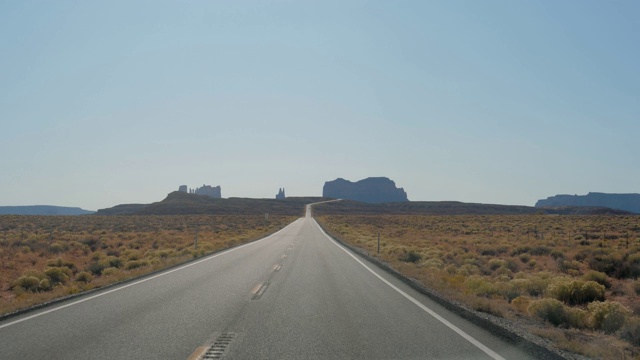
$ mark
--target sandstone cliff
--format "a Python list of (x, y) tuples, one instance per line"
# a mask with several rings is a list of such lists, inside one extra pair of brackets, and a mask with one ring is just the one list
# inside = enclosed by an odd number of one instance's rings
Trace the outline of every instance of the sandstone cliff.
[(611, 194), (590, 192), (586, 195), (581, 196), (575, 195), (561, 195), (553, 196), (543, 200), (539, 200), (534, 207), (549, 207), (572, 206), (606, 207), (609, 208), (623, 210), (635, 213), (640, 213), (640, 194)]
[(354, 182), (356, 183), (341, 178), (331, 181), (325, 182), (323, 189), (323, 197), (330, 198), (338, 198), (370, 203), (407, 202), (407, 195), (403, 188), (397, 188), (395, 182), (385, 177), (373, 177)]

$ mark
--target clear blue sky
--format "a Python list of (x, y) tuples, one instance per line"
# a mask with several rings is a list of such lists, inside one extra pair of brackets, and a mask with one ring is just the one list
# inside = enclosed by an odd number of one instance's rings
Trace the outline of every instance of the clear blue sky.
[(221, 185), (223, 197), (272, 197), (284, 186), (289, 196), (320, 196), (325, 181), (341, 177), (354, 181), (371, 176), (387, 176), (406, 189), (411, 200), (455, 200), (469, 202), (533, 205), (537, 199), (561, 193), (614, 192), (640, 192), (640, 1), (473, 1), (1, 1), (0, 9), (0, 205), (45, 204), (99, 209), (123, 203), (147, 203), (160, 200), (179, 186)]

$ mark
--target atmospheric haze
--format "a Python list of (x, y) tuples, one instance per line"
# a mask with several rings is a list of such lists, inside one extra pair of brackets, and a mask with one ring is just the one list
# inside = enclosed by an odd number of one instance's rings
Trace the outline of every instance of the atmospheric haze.
[(0, 195), (0, 205), (62, 205), (94, 210), (124, 203), (149, 203), (163, 198), (181, 184), (213, 184), (222, 186), (225, 197), (271, 198), (278, 188), (286, 187), (288, 196), (320, 196), (325, 181), (341, 178), (356, 180), (379, 176), (391, 178), (415, 200), (450, 200), (532, 206), (536, 200), (555, 194), (582, 194), (590, 192), (638, 193), (637, 136), (640, 132), (640, 91), (639, 2), (566, 1), (518, 2), (468, 0), (430, 2), (346, 1), (298, 2), (289, 1), (141, 2), (39, 2), (7, 1), (0, 3)]

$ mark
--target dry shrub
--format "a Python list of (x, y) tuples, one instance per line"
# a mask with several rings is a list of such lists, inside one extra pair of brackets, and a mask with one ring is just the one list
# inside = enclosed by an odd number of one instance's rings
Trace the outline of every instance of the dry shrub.
[(531, 302), (529, 298), (521, 296), (518, 296), (511, 301), (511, 304), (514, 308), (520, 312), (525, 314), (528, 313), (528, 308)]
[(620, 337), (635, 346), (640, 346), (640, 318), (635, 317), (628, 320), (622, 328), (620, 333)]
[(608, 280), (607, 275), (601, 272), (591, 270), (591, 271), (587, 272), (583, 277), (583, 280), (590, 281), (594, 281), (600, 284), (605, 286), (605, 288), (611, 288), (611, 282)]
[(52, 284), (63, 284), (67, 282), (72, 274), (71, 270), (65, 267), (51, 267), (45, 270), (46, 276), (50, 279)]
[(614, 333), (622, 328), (627, 317), (630, 316), (631, 312), (621, 304), (616, 302), (605, 301), (603, 302), (594, 302), (589, 304), (587, 308), (590, 316), (589, 321), (590, 326), (595, 330), (601, 330), (609, 334)]
[(498, 291), (493, 284), (482, 277), (478, 275), (473, 275), (468, 277), (465, 283), (466, 292), (479, 296), (489, 297), (498, 293)]
[(440, 269), (442, 268), (444, 264), (443, 261), (437, 258), (431, 258), (421, 263), (422, 266), (426, 268), (436, 269)]
[(88, 283), (92, 281), (93, 279), (93, 277), (91, 273), (84, 271), (80, 272), (76, 275), (76, 281), (81, 282)]
[(14, 281), (13, 285), (14, 287), (18, 287), (28, 291), (35, 292), (39, 290), (40, 279), (34, 276), (22, 276), (18, 278), (18, 279)]
[(129, 261), (125, 263), (124, 268), (127, 270), (135, 269), (141, 267), (149, 265), (149, 262), (145, 260), (132, 260), (134, 261)]
[(632, 286), (636, 295), (640, 295), (640, 279), (638, 279), (633, 282)]
[(113, 267), (108, 267), (110, 268), (106, 268), (102, 271), (102, 275), (104, 276), (108, 276), (117, 275), (121, 273), (121, 270), (117, 268)]
[(38, 285), (40, 290), (44, 291), (48, 291), (52, 289), (51, 283), (50, 283), (49, 279), (41, 279), (39, 285)]
[(473, 299), (471, 305), (474, 310), (494, 315), (494, 316), (503, 317), (505, 315), (503, 307), (499, 304), (487, 298), (479, 297)]
[(604, 286), (593, 281), (574, 280), (574, 279), (563, 277), (556, 277), (549, 285), (547, 289), (547, 294), (551, 297), (570, 305), (577, 305), (589, 303), (595, 301), (603, 301), (605, 296), (605, 288)]
[(418, 252), (414, 250), (410, 250), (400, 255), (398, 258), (400, 261), (407, 262), (418, 263), (422, 259), (422, 255)]
[(58, 242), (53, 242), (49, 247), (49, 251), (56, 254), (64, 251), (65, 250), (65, 246), (62, 244)]
[(555, 326), (559, 326), (565, 324), (568, 318), (566, 308), (564, 304), (558, 300), (549, 298), (537, 300), (531, 302), (528, 308), (528, 313), (552, 324)]

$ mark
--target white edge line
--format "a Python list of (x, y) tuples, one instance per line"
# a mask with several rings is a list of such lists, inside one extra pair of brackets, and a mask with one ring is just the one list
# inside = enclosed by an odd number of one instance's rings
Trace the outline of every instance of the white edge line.
[(213, 259), (217, 257), (240, 249), (257, 243), (270, 238), (278, 234), (299, 220), (297, 220), (276, 232), (264, 238), (217, 253), (198, 261), (190, 263), (186, 265), (140, 280), (109, 290), (100, 293), (92, 296), (63, 305), (47, 310), (1, 325), (0, 328), (1, 329), (29, 320), (69, 307), (112, 293), (164, 276), (199, 264)]
[(391, 283), (375, 272), (354, 255), (334, 240), (322, 229), (317, 222), (313, 219), (316, 225), (325, 236), (333, 243), (350, 256), (357, 262), (379, 279), (393, 289), (423, 310), (478, 348), (495, 360), (505, 360), (504, 358), (453, 324), (426, 306)]

